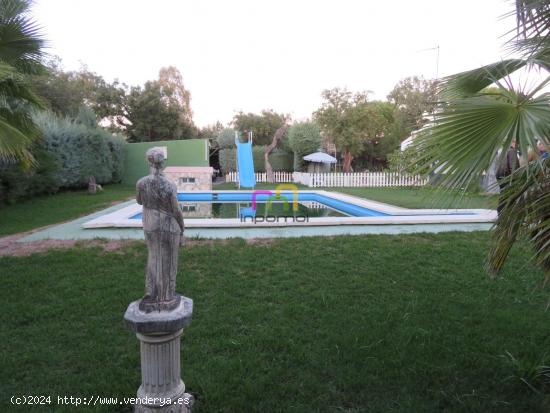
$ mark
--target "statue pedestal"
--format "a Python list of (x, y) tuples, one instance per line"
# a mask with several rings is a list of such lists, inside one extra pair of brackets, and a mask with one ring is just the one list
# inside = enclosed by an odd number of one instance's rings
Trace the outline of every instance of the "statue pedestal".
[(125, 323), (136, 335), (140, 341), (141, 367), (142, 381), (137, 393), (138, 401), (135, 406), (135, 412), (142, 413), (189, 413), (194, 400), (193, 396), (185, 392), (185, 385), (181, 379), (180, 362), (180, 342), (184, 327), (191, 322), (193, 307), (193, 300), (182, 296), (178, 307), (170, 311), (151, 312), (147, 313), (139, 309), (140, 300), (132, 302), (128, 307), (124, 316)]

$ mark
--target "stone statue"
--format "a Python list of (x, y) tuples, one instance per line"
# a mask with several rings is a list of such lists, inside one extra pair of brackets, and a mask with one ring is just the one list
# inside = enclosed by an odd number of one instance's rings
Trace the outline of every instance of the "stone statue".
[(150, 175), (142, 178), (136, 184), (138, 204), (143, 205), (143, 227), (148, 250), (148, 258), (146, 276), (145, 294), (139, 305), (139, 309), (144, 312), (171, 310), (179, 306), (181, 296), (175, 293), (179, 248), (184, 239), (184, 225), (183, 216), (178, 204), (176, 185), (168, 180), (162, 173), (164, 158), (163, 152), (156, 148), (151, 148), (146, 153), (146, 157), (150, 165)]

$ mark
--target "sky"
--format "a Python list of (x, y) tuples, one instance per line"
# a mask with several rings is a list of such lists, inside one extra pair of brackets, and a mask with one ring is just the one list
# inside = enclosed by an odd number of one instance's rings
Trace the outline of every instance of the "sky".
[(142, 85), (145, 81), (156, 79), (161, 66), (176, 66), (182, 74), (185, 86), (190, 92), (195, 124), (202, 127), (219, 121), (226, 125), (238, 111), (259, 113), (263, 108), (290, 114), (295, 121), (307, 118), (322, 104), (321, 91), (335, 87), (345, 87), (353, 91), (372, 91), (371, 99), (384, 99), (401, 79), (413, 75), (435, 78), (478, 67), (505, 58), (503, 35), (514, 27), (514, 19), (501, 17), (514, 8), (510, 0), (404, 0), (384, 1), (362, 0), (54, 0), (35, 0), (33, 14), (49, 43), (48, 53), (60, 56), (65, 70), (79, 69), (83, 64), (109, 81), (116, 79), (129, 85)]

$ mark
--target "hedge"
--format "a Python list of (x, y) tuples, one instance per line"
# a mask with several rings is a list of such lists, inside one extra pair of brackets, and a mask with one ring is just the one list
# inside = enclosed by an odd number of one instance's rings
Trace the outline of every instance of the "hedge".
[(124, 168), (124, 139), (116, 136), (98, 127), (92, 127), (69, 120), (57, 117), (51, 113), (44, 112), (34, 116), (34, 120), (40, 131), (42, 136), (31, 149), (37, 165), (34, 169), (26, 169), (18, 164), (0, 164), (0, 204), (11, 203), (38, 195), (55, 193), (60, 189), (70, 189), (86, 187), (90, 176), (95, 176), (97, 182), (103, 184), (121, 181)]
[(30, 149), (37, 164), (35, 168), (25, 168), (19, 164), (0, 164), (0, 204), (11, 204), (23, 199), (31, 198), (33, 196), (44, 194), (51, 194), (57, 192), (59, 188), (56, 178), (56, 174), (57, 168), (55, 160), (52, 155), (45, 150), (43, 142), (39, 141)]
[[(277, 149), (270, 154), (269, 158), (273, 171), (293, 171), (293, 154)], [(227, 149), (221, 149), (219, 155), (221, 169), (224, 174), (232, 171), (236, 171), (236, 148), (229, 148)], [(265, 146), (259, 145), (257, 146), (253, 146), (253, 156), (254, 168), (256, 172), (265, 172), (265, 163), (264, 158)]]
[(91, 128), (64, 118), (59, 118), (47, 113), (43, 113), (36, 116), (35, 120), (41, 131), (46, 148), (53, 156), (57, 165), (57, 172), (56, 177), (60, 188), (81, 188), (87, 184), (90, 176), (95, 176), (97, 183), (102, 184), (120, 181), (122, 176), (124, 156), (123, 146), (125, 142), (123, 138), (116, 136), (101, 128)]

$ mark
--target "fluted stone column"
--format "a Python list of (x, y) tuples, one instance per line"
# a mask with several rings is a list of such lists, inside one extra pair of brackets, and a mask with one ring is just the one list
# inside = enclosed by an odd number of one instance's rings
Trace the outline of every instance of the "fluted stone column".
[(135, 332), (137, 337), (140, 341), (141, 365), (141, 371), (142, 381), (137, 393), (139, 401), (135, 407), (135, 412), (142, 413), (186, 413), (190, 412), (194, 399), (191, 395), (185, 392), (185, 385), (181, 379), (180, 360), (180, 343), (183, 330), (191, 321), (193, 306), (192, 300), (186, 297), (181, 296), (179, 307), (171, 311), (152, 312), (147, 313), (139, 309), (139, 300), (130, 304), (124, 316), (124, 320), (130, 329)]
[(137, 333), (136, 336), (140, 340), (142, 375), (142, 383), (138, 391), (138, 397), (145, 397), (153, 394), (159, 397), (174, 399), (183, 395), (185, 388), (180, 376), (180, 339), (183, 329), (174, 333), (163, 335), (145, 335)]

